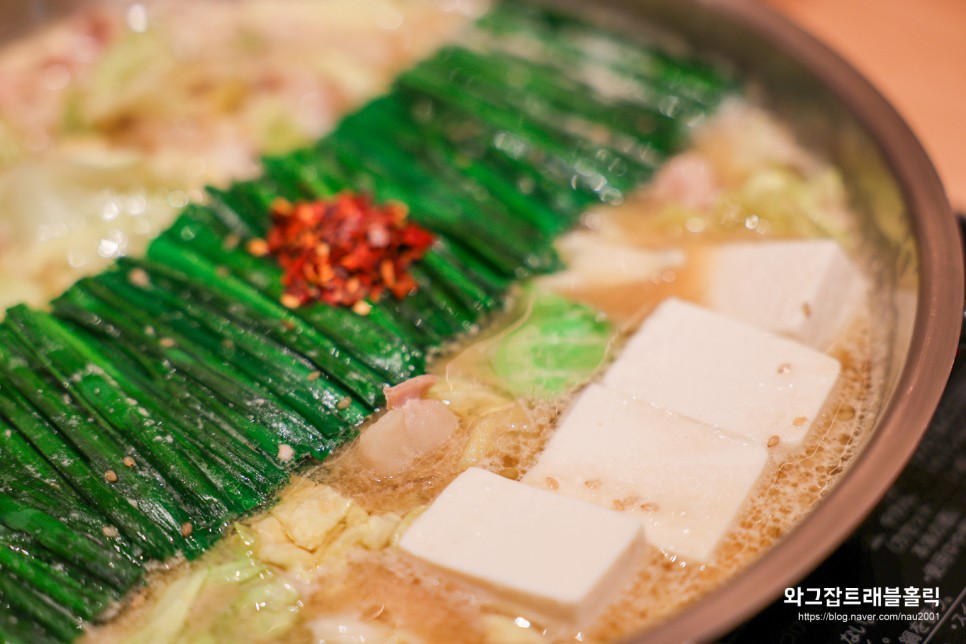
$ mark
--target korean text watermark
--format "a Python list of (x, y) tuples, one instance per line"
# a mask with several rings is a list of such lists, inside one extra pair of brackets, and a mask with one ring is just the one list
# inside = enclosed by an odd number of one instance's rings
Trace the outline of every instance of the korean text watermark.
[(784, 604), (792, 604), (798, 606), (813, 606), (831, 608), (845, 607), (900, 608), (939, 607), (940, 599), (938, 587), (886, 587), (852, 588), (831, 587), (811, 588), (789, 587), (784, 590)]

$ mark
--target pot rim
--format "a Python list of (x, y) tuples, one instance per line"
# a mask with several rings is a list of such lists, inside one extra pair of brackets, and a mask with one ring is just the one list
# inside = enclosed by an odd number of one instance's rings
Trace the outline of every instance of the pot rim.
[(753, 616), (778, 596), (786, 585), (800, 580), (837, 548), (871, 511), (904, 468), (924, 434), (941, 397), (953, 363), (963, 318), (964, 264), (959, 230), (939, 176), (919, 141), (892, 105), (853, 67), (824, 44), (763, 3), (740, 0), (702, 0), (699, 6), (747, 29), (791, 59), (826, 86), (874, 140), (899, 185), (916, 240), (919, 268), (915, 322), (906, 360), (893, 391), (870, 437), (837, 484), (813, 511), (762, 556), (707, 596), (631, 640), (651, 644), (705, 641), (721, 635)]

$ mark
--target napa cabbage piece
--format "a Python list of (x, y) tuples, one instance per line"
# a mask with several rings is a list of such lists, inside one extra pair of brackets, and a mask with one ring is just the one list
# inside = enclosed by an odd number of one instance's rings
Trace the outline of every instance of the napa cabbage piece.
[(848, 227), (844, 185), (840, 174), (830, 167), (806, 176), (793, 169), (782, 167), (767, 167), (753, 173), (735, 187), (721, 191), (710, 206), (702, 208), (689, 207), (680, 203), (660, 204), (642, 225), (660, 234), (678, 236), (685, 232), (699, 233), (705, 236), (726, 235), (740, 229), (783, 238), (832, 238), (843, 244), (848, 243)]
[(170, 584), (155, 604), (150, 614), (146, 619), (142, 630), (131, 637), (132, 644), (147, 644), (152, 641), (161, 644), (175, 641), (184, 627), (192, 607), (207, 579), (207, 570), (201, 569), (181, 578)]
[(177, 63), (161, 34), (154, 30), (149, 30), (143, 33), (129, 32), (123, 35), (107, 49), (104, 56), (95, 67), (86, 87), (77, 89), (69, 98), (65, 107), (64, 125), (68, 130), (116, 126), (125, 115), (129, 117), (134, 113), (147, 114), (172, 107), (172, 99), (158, 101), (170, 90), (161, 83), (166, 71)]
[[(370, 514), (332, 488), (302, 477), (294, 477), (292, 484), (279, 503), (267, 514), (248, 524), (236, 524), (232, 535), (201, 561), (195, 562), (187, 572), (170, 583), (150, 603), (150, 610), (135, 621), (136, 630), (118, 633), (125, 642), (164, 644), (174, 642), (212, 643), (224, 641), (257, 641), (282, 637), (296, 625), (303, 604), (317, 586), (336, 593), (342, 586), (352, 550), (379, 551), (393, 543), (407, 518), (394, 514)], [(347, 616), (333, 616), (308, 625), (327, 633), (336, 622), (351, 623)], [(402, 636), (400, 642), (413, 640)]]
[(228, 635), (252, 637), (264, 636), (284, 630), (294, 622), (300, 598), (298, 591), (283, 578), (277, 575), (253, 556), (243, 532), (242, 530), (222, 546), (218, 560), (207, 566), (196, 566), (166, 586), (134, 631), (126, 634), (123, 640), (137, 644), (162, 644), (185, 641), (200, 642), (215, 642)]
[(659, 172), (645, 194), (657, 202), (647, 226), (662, 232), (715, 234), (744, 229), (750, 232), (781, 237), (829, 237), (845, 244), (848, 240), (849, 222), (847, 198), (842, 175), (836, 168), (804, 153), (789, 132), (772, 116), (760, 109), (738, 101), (726, 101), (709, 125), (696, 134), (693, 149), (669, 161)]
[(769, 232), (782, 236), (831, 237), (842, 243), (846, 238), (845, 190), (840, 174), (830, 167), (807, 176), (788, 168), (774, 167), (754, 173), (734, 194), (725, 196), (725, 203), (737, 205), (747, 222), (748, 217), (758, 217), (759, 227), (763, 222), (771, 228)]
[(250, 527), (251, 547), (256, 558), (297, 575), (302, 575), (307, 571), (325, 562), (334, 570), (345, 564), (344, 554), (351, 548), (358, 546), (371, 550), (381, 549), (388, 544), (400, 519), (396, 514), (370, 515), (361, 507), (332, 488), (301, 477), (294, 477), (293, 482), (283, 495), (281, 501), (266, 515), (253, 522)]
[(0, 173), (0, 201), (3, 205), (3, 217), (0, 221), (0, 307), (4, 308), (21, 301), (41, 305), (52, 292), (63, 290), (81, 274), (91, 273), (102, 269), (118, 256), (142, 252), (152, 236), (173, 218), (181, 199), (187, 201), (186, 182), (179, 177), (162, 171), (137, 153), (85, 148), (67, 150), (43, 160), (21, 160)]
[(62, 291), (80, 275), (100, 271), (118, 256), (141, 253), (153, 235), (170, 222), (180, 205), (188, 200), (187, 181), (176, 173), (166, 171), (134, 151), (107, 150), (96, 146), (76, 146), (50, 155), (44, 159), (21, 159), (0, 172), (0, 201), (3, 205), (3, 216), (0, 220), (0, 309), (19, 302), (40, 305), (54, 292)]
[(467, 439), (460, 460), (460, 470), (475, 466), (509, 467), (525, 459), (526, 454), (521, 454), (520, 446), (529, 444), (539, 435), (541, 422), (547, 422), (545, 418), (538, 417), (540, 412), (498, 388), (476, 380), (456, 377), (446, 380), (446, 389), (438, 392), (439, 397), (465, 422)]
[(308, 143), (317, 129), (299, 122), (293, 111), (290, 98), (259, 91), (252, 79), (234, 65), (234, 60), (257, 56), (243, 40), (229, 42), (231, 54), (218, 59), (210, 55), (178, 56), (178, 45), (162, 30), (149, 30), (144, 33), (127, 33), (114, 43), (99, 62), (85, 85), (75, 87), (65, 100), (61, 126), (68, 133), (96, 132), (125, 141), (136, 134), (147, 142), (161, 136), (188, 115), (192, 122), (214, 124), (236, 118), (246, 137), (251, 137), (254, 148), (266, 154), (280, 153)]
[(604, 362), (612, 334), (612, 325), (592, 308), (551, 293), (530, 290), (529, 295), (528, 312), (519, 324), (505, 335), (493, 346), (489, 358), (491, 367), (505, 389), (518, 396), (547, 399), (561, 395), (587, 382)]

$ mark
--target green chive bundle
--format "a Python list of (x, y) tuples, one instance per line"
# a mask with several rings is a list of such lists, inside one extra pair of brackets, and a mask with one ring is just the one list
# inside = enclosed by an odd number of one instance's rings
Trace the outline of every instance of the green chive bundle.
[[(618, 202), (685, 142), (688, 125), (709, 112), (735, 84), (714, 68), (563, 15), (517, 3), (502, 4), (478, 22), (464, 46), (448, 46), (400, 76), (391, 92), (344, 119), (335, 131), (312, 147), (264, 160), (263, 178), (209, 191), (209, 204), (188, 206), (173, 226), (152, 243), (145, 260), (124, 259), (102, 275), (83, 279), (52, 303), (50, 313), (14, 306), (0, 327), (0, 641), (70, 641), (143, 578), (146, 563), (182, 555), (196, 558), (216, 541), (230, 522), (263, 506), (306, 458), (322, 459), (354, 436), (359, 425), (383, 403), (382, 389), (424, 372), (428, 355), (480, 323), (484, 316), (500, 308), (513, 281), (560, 267), (551, 242), (593, 204)], [(437, 244), (411, 271), (420, 289), (406, 299), (383, 298), (365, 315), (320, 304), (289, 310), (280, 304), (282, 270), (269, 259), (247, 254), (245, 242), (266, 235), (272, 199), (314, 200), (342, 190), (369, 191), (377, 201), (398, 200), (408, 204), (412, 220), (438, 234)], [(616, 90), (604, 96), (592, 81), (606, 77)]]

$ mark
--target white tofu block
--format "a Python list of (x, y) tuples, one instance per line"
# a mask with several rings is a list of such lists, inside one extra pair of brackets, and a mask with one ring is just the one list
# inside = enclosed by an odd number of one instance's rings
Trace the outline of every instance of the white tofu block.
[(795, 339), (823, 351), (831, 344), (859, 309), (866, 292), (866, 281), (834, 240), (794, 240), (727, 244), (712, 250), (706, 276), (704, 302), (713, 309), (768, 331)]
[(741, 322), (674, 298), (669, 298), (652, 313), (632, 337), (604, 377), (604, 384), (617, 391), (755, 442), (766, 444), (773, 435), (786, 445), (799, 444), (821, 411), (838, 378), (841, 366), (835, 359), (796, 342), (767, 333)]
[(628, 397), (595, 383), (583, 392), (561, 422), (533, 468), (523, 477), (523, 482), (611, 508), (618, 508), (642, 522), (649, 543), (690, 560), (709, 561), (717, 544), (731, 526), (767, 462), (767, 447), (719, 433), (706, 425)]
[(580, 501), (512, 481), (478, 468), (469, 468), (452, 482), (403, 535), (399, 546), (413, 556), (483, 587), (509, 608), (582, 625), (587, 623), (603, 608), (629, 577), (635, 547), (644, 540), (640, 523), (633, 518)]

